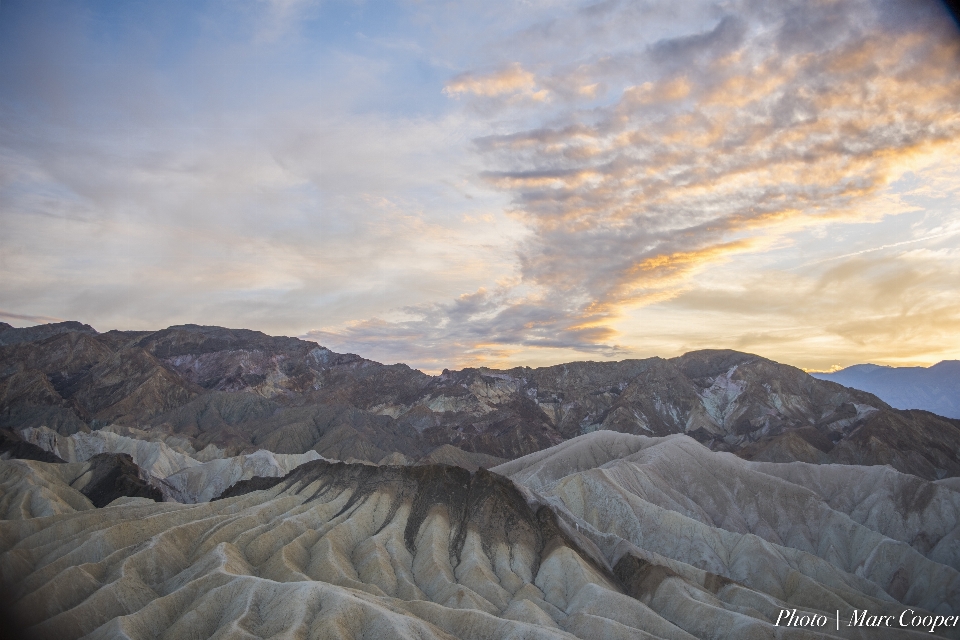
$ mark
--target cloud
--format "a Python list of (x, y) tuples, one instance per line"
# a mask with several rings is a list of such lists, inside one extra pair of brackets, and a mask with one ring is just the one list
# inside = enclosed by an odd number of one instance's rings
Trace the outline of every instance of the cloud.
[[(407, 3), (388, 17), (341, 3), (264, 2), (145, 14), (128, 8), (131, 29), (95, 20), (95, 10), (59, 17), (18, 4), (0, 26), (0, 127), (0, 296), (10, 313), (77, 318), (105, 328), (153, 328), (178, 322), (201, 322), (311, 335), (333, 348), (425, 367), (632, 356), (654, 346), (770, 345), (787, 354), (800, 328), (846, 350), (878, 346), (907, 327), (898, 315), (929, 324), (929, 336), (946, 336), (952, 312), (929, 265), (898, 260), (889, 272), (876, 265), (847, 278), (842, 270), (815, 286), (804, 277), (885, 254), (871, 249), (947, 232), (923, 216), (938, 207), (956, 211), (958, 176), (931, 172), (931, 164), (949, 165), (960, 148), (960, 49), (955, 28), (938, 3), (879, 0), (696, 3), (554, 0), (503, 7), (495, 3)], [(766, 300), (776, 308), (809, 303), (823, 316), (781, 313), (750, 332), (735, 324)], [(868, 243), (821, 248), (847, 227), (877, 233)], [(871, 310), (869, 322), (845, 325), (839, 310), (851, 299)], [(661, 338), (644, 313), (671, 318), (672, 335)], [(889, 221), (909, 213), (919, 226), (907, 235)], [(789, 264), (776, 263), (780, 252), (803, 243), (806, 250)], [(921, 351), (934, 344), (919, 333), (904, 342)], [(702, 314), (716, 315), (718, 328), (700, 329)], [(960, 259), (949, 253), (947, 273)], [(790, 297), (789, 286), (810, 296)]]
[[(4, 215), (2, 296), (6, 304), (58, 309), (57, 317), (97, 318), (97, 325), (113, 328), (145, 328), (203, 317), (210, 323), (270, 328), (277, 318), (302, 331), (318, 321), (341, 322), (419, 300), (437, 298), (436, 290), (474, 287), (503, 270), (492, 263), (502, 259), (500, 234), (513, 227), (484, 202), (463, 197), (458, 160), (450, 149), (449, 134), (461, 125), (455, 121), (384, 121), (375, 117), (317, 122), (310, 113), (290, 112), (280, 127), (238, 139), (221, 131), (166, 131), (139, 139), (145, 150), (132, 161), (123, 136), (106, 135), (99, 139), (20, 149), (5, 166), (20, 166), (0, 195)], [(423, 209), (423, 199), (433, 200), (435, 209)]]
[[(888, 364), (927, 364), (960, 356), (955, 337), (960, 329), (960, 304), (955, 294), (955, 284), (960, 278), (960, 251), (945, 238), (918, 238), (915, 244), (888, 247), (874, 252), (845, 256), (798, 271), (771, 269), (752, 274), (743, 266), (729, 265), (718, 270), (713, 278), (692, 282), (677, 296), (664, 303), (634, 312), (635, 321), (642, 321), (660, 353), (673, 353), (691, 349), (725, 347), (765, 354), (780, 353), (780, 358), (812, 370), (828, 370), (835, 365), (846, 366), (866, 361)], [(683, 325), (676, 336), (671, 332), (675, 317), (698, 313), (700, 326)]]
[(471, 294), (465, 294), (451, 302), (406, 307), (401, 309), (410, 319), (398, 321), (374, 319), (352, 323), (336, 331), (318, 330), (307, 332), (304, 336), (344, 350), (359, 351), (375, 359), (393, 361), (401, 353), (406, 361), (428, 370), (438, 370), (453, 363), (459, 366), (502, 365), (519, 352), (531, 349), (569, 349), (572, 344), (581, 351), (605, 358), (621, 356), (626, 352), (618, 346), (603, 344), (614, 333), (611, 329), (595, 322), (602, 314), (592, 317), (578, 313), (575, 305), (566, 308), (555, 301), (520, 295), (514, 287), (504, 286), (492, 291), (481, 289)]
[(62, 322), (64, 319), (45, 316), (30, 315), (13, 313), (0, 310), (0, 318), (2, 318), (13, 321), (26, 326), (31, 326), (35, 324), (44, 324)]
[[(168, 61), (169, 68), (139, 67), (137, 76), (126, 76), (125, 60), (138, 59), (140, 44), (117, 37), (120, 52), (110, 65), (89, 62), (92, 37), (81, 20), (54, 25), (68, 33), (58, 40), (77, 44), (58, 49), (52, 32), (46, 62), (24, 61), (42, 73), (3, 75), (0, 97), (0, 296), (9, 313), (80, 319), (103, 328), (153, 329), (181, 322), (243, 326), (294, 335), (319, 324), (339, 324), (401, 306), (448, 297), (450, 290), (471, 290), (509, 272), (512, 253), (504, 259), (502, 235), (521, 236), (523, 230), (502, 215), (502, 196), (482, 197), (478, 162), (463, 151), (476, 128), (459, 114), (412, 115), (355, 109), (365, 96), (381, 92), (389, 67), (380, 60), (367, 63), (345, 54), (324, 62), (324, 69), (294, 67), (284, 53), (208, 38), (186, 45), (190, 55)], [(48, 66), (57, 68), (77, 57), (76, 73), (91, 84), (78, 93), (73, 81), (41, 72)], [(127, 95), (150, 95), (151, 111), (122, 109)], [(60, 97), (66, 112), (50, 114), (40, 92)], [(235, 45), (241, 53), (237, 60), (222, 61)], [(251, 33), (249, 28), (233, 35), (243, 44)], [(18, 71), (18, 58), (10, 55), (8, 70)], [(240, 12), (255, 28), (257, 15)], [(21, 110), (18, 99), (35, 108)]]
[(471, 95), (489, 98), (500, 97), (505, 95), (522, 97), (535, 101), (543, 101), (549, 97), (549, 92), (544, 89), (537, 89), (537, 83), (534, 74), (523, 69), (520, 64), (514, 63), (496, 72), (483, 75), (478, 75), (470, 72), (458, 75), (447, 83), (443, 91), (447, 96), (458, 97), (462, 95)]
[[(851, 1), (810, 5), (729, 3), (713, 25), (702, 30), (652, 42), (640, 50), (602, 51), (586, 60), (538, 61), (537, 87), (623, 85), (620, 94), (604, 104), (582, 108), (574, 95), (549, 113), (549, 124), (500, 132), (475, 140), (489, 168), (481, 175), (493, 187), (512, 196), (512, 214), (533, 232), (517, 249), (524, 292), (518, 289), (500, 294), (493, 319), (459, 315), (442, 304), (423, 312), (418, 340), (456, 345), (469, 353), (470, 335), (488, 336), (498, 344), (560, 346), (585, 353), (620, 353), (614, 324), (630, 306), (661, 302), (684, 292), (693, 276), (726, 260), (767, 250), (780, 231), (829, 222), (860, 222), (883, 217), (869, 207), (915, 157), (936, 152), (959, 136), (960, 42), (931, 9), (906, 25), (888, 20), (894, 4)], [(447, 87), (448, 94), (479, 99), (534, 87), (534, 78), (519, 65), (491, 75), (459, 74)], [(390, 332), (389, 325), (377, 324), (375, 331), (362, 323), (349, 327), (349, 341), (358, 345)], [(613, 5), (579, 20), (619, 21), (623, 14)], [(551, 32), (563, 32), (566, 26), (550, 23)]]
[(924, 242), (935, 239), (951, 237), (960, 234), (960, 229), (953, 229), (944, 231), (918, 238), (891, 243), (860, 250), (855, 252), (823, 259), (799, 265), (797, 269), (806, 267), (814, 264), (818, 264), (840, 260), (860, 255), (916, 243)]
[(732, 53), (742, 46), (748, 31), (748, 27), (744, 19), (735, 15), (726, 15), (718, 21), (715, 27), (707, 31), (656, 41), (648, 50), (648, 54), (652, 60), (672, 70), (700, 66), (710, 61), (720, 59)]

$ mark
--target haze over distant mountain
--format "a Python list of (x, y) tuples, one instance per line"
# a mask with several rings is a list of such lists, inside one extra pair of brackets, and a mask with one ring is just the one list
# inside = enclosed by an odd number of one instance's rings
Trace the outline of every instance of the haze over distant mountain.
[(900, 409), (921, 409), (952, 418), (960, 418), (960, 360), (946, 360), (929, 367), (894, 367), (869, 364), (854, 365), (835, 372), (810, 374), (815, 378), (832, 381), (873, 394), (893, 407)]

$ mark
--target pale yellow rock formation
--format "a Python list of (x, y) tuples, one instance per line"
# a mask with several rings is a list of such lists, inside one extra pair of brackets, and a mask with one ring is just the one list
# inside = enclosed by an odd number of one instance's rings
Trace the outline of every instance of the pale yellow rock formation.
[[(895, 615), (906, 608), (950, 616), (960, 610), (955, 552), (960, 492), (887, 469), (750, 462), (710, 451), (685, 436), (649, 438), (600, 431), (497, 467), (496, 473), (445, 466), (376, 466), (315, 461), (302, 465), (267, 489), (201, 504), (158, 503), (123, 497), (97, 510), (68, 484), (78, 478), (75, 466), (19, 461), (0, 461), (0, 580), (21, 622), (40, 638), (317, 638), (520, 639), (861, 638), (958, 637), (956, 628), (940, 629), (934, 636), (921, 630), (834, 628), (836, 610), (847, 619), (854, 608)], [(814, 631), (773, 625), (783, 608), (828, 615), (831, 624)]]

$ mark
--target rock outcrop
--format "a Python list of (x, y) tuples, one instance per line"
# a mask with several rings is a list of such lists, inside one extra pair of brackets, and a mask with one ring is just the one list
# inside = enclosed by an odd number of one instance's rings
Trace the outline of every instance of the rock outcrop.
[(50, 451), (25, 440), (18, 434), (6, 429), (0, 429), (0, 459), (23, 459), (40, 461), (45, 462), (64, 462), (64, 460)]
[[(303, 454), (275, 454), (267, 450), (261, 450), (238, 456), (222, 457), (224, 452), (211, 445), (198, 453), (188, 446), (191, 456), (182, 449), (169, 446), (166, 441), (175, 442), (175, 438), (160, 439), (151, 441), (120, 435), (106, 429), (89, 433), (76, 433), (70, 436), (63, 436), (46, 427), (32, 428), (21, 430), (23, 445), (37, 451), (35, 460), (45, 456), (51, 461), (84, 462), (105, 454), (119, 454), (128, 456), (136, 465), (143, 480), (161, 492), (164, 499), (182, 503), (205, 502), (220, 494), (226, 488), (238, 481), (256, 476), (267, 477), (282, 477), (301, 464), (323, 458), (313, 450)], [(202, 462), (192, 456), (211, 458)], [(128, 432), (139, 432), (133, 428)]]
[(82, 463), (47, 463), (30, 460), (0, 460), (0, 520), (24, 519), (82, 511), (106, 506), (119, 499), (130, 498), (153, 502), (162, 500), (163, 496), (127, 454), (99, 454)]
[(149, 480), (128, 454), (120, 454), (101, 453), (90, 458), (84, 465), (84, 471), (70, 482), (70, 486), (78, 490), (91, 501), (95, 507), (104, 507), (120, 498), (142, 498), (155, 501), (162, 501), (163, 496), (160, 490), (151, 484)]
[(207, 502), (220, 495), (227, 488), (239, 481), (257, 477), (282, 477), (300, 466), (309, 462), (324, 459), (314, 451), (310, 451), (305, 454), (275, 454), (266, 450), (260, 450), (250, 454), (214, 460), (184, 469), (165, 477), (158, 483), (165, 492), (177, 502), (186, 503)]
[(200, 465), (199, 461), (184, 453), (175, 450), (162, 442), (147, 441), (119, 435), (106, 430), (87, 433), (76, 433), (70, 436), (64, 436), (46, 427), (35, 428), (31, 427), (21, 431), (20, 436), (25, 440), (69, 462), (83, 462), (100, 453), (121, 453), (129, 455), (136, 464), (152, 477), (164, 478), (184, 469)]
[(457, 466), (472, 471), (476, 471), (480, 468), (491, 468), (507, 461), (502, 458), (480, 453), (469, 453), (450, 445), (441, 445), (415, 463), (419, 465), (432, 464), (439, 464)]

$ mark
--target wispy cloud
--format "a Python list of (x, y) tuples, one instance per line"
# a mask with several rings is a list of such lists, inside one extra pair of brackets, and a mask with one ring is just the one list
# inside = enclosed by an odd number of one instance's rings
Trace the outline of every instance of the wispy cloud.
[(814, 265), (840, 260), (844, 260), (865, 254), (889, 249), (936, 239), (947, 238), (960, 234), (960, 229), (959, 229), (928, 235), (918, 238), (892, 243), (885, 244), (853, 252), (809, 262), (799, 265), (792, 269), (799, 269), (808, 267)]
[[(648, 336), (663, 352), (710, 347), (721, 341), (730, 347), (757, 353), (781, 352), (784, 359), (812, 370), (827, 370), (839, 362), (844, 366), (866, 361), (888, 364), (927, 364), (960, 356), (955, 336), (960, 329), (960, 304), (955, 294), (955, 283), (960, 276), (960, 251), (939, 239), (927, 239), (924, 246), (855, 255), (808, 273), (772, 270), (753, 274), (743, 273), (743, 269), (726, 269), (717, 274), (717, 282), (695, 282), (667, 304), (638, 312), (646, 319)], [(697, 312), (705, 320), (699, 327), (684, 326), (680, 332), (671, 331), (671, 316)]]
[(23, 321), (34, 324), (44, 324), (62, 322), (64, 319), (45, 316), (20, 314), (8, 312), (0, 310), (0, 318), (16, 321)]
[(260, 9), (255, 37), (256, 42), (266, 43), (274, 42), (295, 30), (300, 22), (316, 13), (321, 0), (257, 0)]

